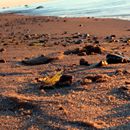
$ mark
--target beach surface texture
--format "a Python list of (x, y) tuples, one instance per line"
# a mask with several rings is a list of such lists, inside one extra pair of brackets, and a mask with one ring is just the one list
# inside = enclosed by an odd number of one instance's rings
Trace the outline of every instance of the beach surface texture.
[(13, 14), (0, 14), (0, 130), (57, 130), (55, 129), (63, 130), (130, 130), (130, 70), (130, 22), (126, 20), (108, 19), (100, 19), (91, 17), (73, 18), (65, 18), (46, 16), (28, 16)]

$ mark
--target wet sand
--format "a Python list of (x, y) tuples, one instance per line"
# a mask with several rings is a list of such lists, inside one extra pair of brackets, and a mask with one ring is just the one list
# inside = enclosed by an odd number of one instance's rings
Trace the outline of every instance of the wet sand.
[[(91, 64), (95, 64), (105, 59), (108, 53), (122, 53), (130, 58), (130, 45), (129, 41), (130, 35), (130, 22), (122, 20), (112, 19), (82, 18), (67, 18), (31, 16), (26, 16), (11, 14), (0, 14), (0, 47), (1, 59), (5, 60), (5, 63), (0, 63), (0, 94), (1, 98), (0, 103), (0, 129), (7, 129), (20, 130), (24, 129), (33, 130), (49, 130), (53, 129), (68, 130), (66, 129), (75, 130), (95, 130), (99, 129), (108, 130), (130, 130), (130, 113), (129, 111), (130, 105), (129, 101), (130, 97), (130, 63), (109, 64), (106, 66), (97, 67), (85, 66), (79, 64), (80, 59), (83, 58)], [(77, 48), (81, 48), (86, 45), (95, 45), (104, 48), (105, 52), (100, 54), (96, 53), (80, 55), (75, 54), (65, 55), (63, 59), (46, 64), (29, 66), (21, 64), (21, 61), (25, 59), (42, 55), (47, 55), (58, 52), (63, 52)], [(65, 73), (73, 76), (73, 82), (71, 86), (46, 90), (39, 88), (40, 84), (34, 79), (48, 75), (54, 75), (58, 70), (64, 70)], [(103, 79), (93, 81), (88, 80), (84, 83), (81, 83), (85, 77), (92, 76), (96, 76), (100, 75)], [(114, 40), (109, 38), (111, 35), (115, 35)], [(87, 34), (88, 37), (82, 37)]]

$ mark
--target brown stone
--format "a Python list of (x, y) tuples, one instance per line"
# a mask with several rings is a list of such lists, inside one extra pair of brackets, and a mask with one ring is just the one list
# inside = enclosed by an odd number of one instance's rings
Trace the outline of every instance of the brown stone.
[(80, 49), (78, 48), (76, 48), (72, 50), (68, 50), (64, 52), (65, 55), (74, 54), (79, 54), (80, 53)]
[(56, 52), (52, 53), (50, 53), (50, 54), (46, 56), (49, 58), (51, 58), (55, 60), (62, 60), (64, 57), (64, 52)]
[(85, 78), (81, 81), (81, 85), (85, 85), (93, 82), (91, 81), (93, 80), (86, 78)]
[(109, 80), (110, 78), (111, 77), (105, 74), (101, 74), (93, 76), (88, 76), (84, 78), (92, 80), (92, 82), (105, 82)]

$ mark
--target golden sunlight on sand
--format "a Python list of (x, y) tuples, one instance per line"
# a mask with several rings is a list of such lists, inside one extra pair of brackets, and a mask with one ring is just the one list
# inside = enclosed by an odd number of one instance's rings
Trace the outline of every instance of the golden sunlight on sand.
[(1, 0), (0, 3), (0, 8), (7, 7), (12, 7), (26, 5), (40, 2), (48, 1), (46, 0), (27, 0), (29, 1), (25, 0)]

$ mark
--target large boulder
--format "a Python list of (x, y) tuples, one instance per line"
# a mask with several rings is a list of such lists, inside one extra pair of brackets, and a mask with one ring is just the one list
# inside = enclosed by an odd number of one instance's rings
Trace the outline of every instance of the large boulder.
[(116, 54), (109, 54), (106, 56), (106, 60), (108, 64), (113, 64), (122, 63), (126, 63), (130, 62), (130, 58), (122, 55)]

